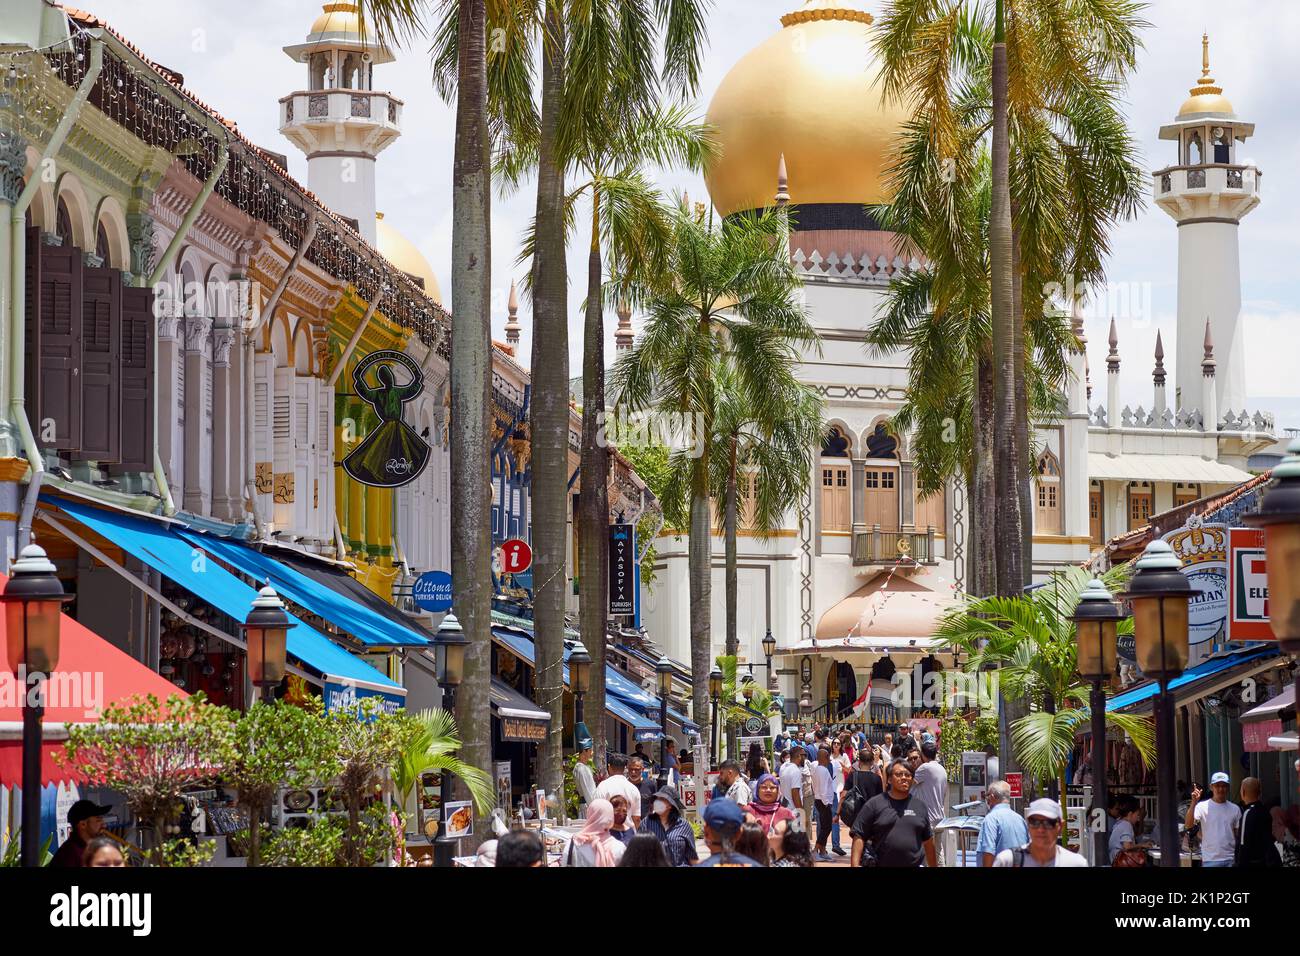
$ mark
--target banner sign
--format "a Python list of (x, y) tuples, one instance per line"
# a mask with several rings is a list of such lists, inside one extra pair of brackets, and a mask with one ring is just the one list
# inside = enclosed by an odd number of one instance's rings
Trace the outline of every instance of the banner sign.
[(548, 727), (548, 721), (541, 719), (535, 719), (507, 716), (503, 715), (500, 719), (502, 740), (510, 742), (540, 742), (546, 739)]
[(452, 580), (449, 572), (441, 571), (428, 571), (418, 577), (412, 589), (412, 596), (415, 602), (421, 609), (436, 613), (448, 611), (452, 605)]
[(1228, 526), (1223, 524), (1205, 524), (1199, 515), (1192, 515), (1183, 527), (1163, 537), (1183, 563), (1182, 570), (1194, 592), (1189, 608), (1189, 643), (1192, 647), (1213, 640), (1224, 641), (1228, 609)]
[[(370, 406), (379, 419), (379, 425), (343, 459), (342, 466), (350, 478), (368, 486), (392, 488), (406, 485), (422, 473), (430, 458), (430, 446), (403, 418), (404, 406), (420, 396), (424, 385), (424, 376), (418, 364), (403, 352), (392, 350), (381, 350), (369, 354), (355, 366), (352, 377), (355, 394)], [(403, 384), (398, 384), (394, 368), (403, 369), (409, 378)], [(373, 371), (373, 382), (366, 376)]]
[(324, 710), (330, 712), (342, 708), (355, 708), (359, 699), (369, 697), (377, 697), (381, 699), (383, 712), (393, 714), (405, 707), (405, 698), (401, 695), (327, 681), (323, 687)]
[(1268, 600), (1269, 596), (1263, 530), (1254, 528), (1231, 528), (1229, 538), (1230, 611), (1228, 628), (1229, 640), (1240, 641), (1256, 640), (1271, 641), (1276, 640), (1270, 624)]
[(634, 534), (634, 526), (629, 523), (616, 523), (609, 526), (609, 541), (608, 615), (613, 616), (632, 616), (635, 612), (636, 584)]

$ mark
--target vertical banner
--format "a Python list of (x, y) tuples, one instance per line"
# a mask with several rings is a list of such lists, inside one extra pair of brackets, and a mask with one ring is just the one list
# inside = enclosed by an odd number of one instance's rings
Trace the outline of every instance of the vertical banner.
[(609, 559), (608, 612), (609, 616), (632, 616), (635, 611), (636, 589), (634, 531), (634, 525), (627, 523), (616, 523), (609, 526)]
[(1230, 551), (1229, 573), (1230, 579), (1230, 612), (1228, 626), (1228, 638), (1235, 641), (1258, 640), (1276, 640), (1270, 624), (1268, 600), (1269, 596), (1263, 530), (1256, 528), (1232, 528), (1229, 533)]

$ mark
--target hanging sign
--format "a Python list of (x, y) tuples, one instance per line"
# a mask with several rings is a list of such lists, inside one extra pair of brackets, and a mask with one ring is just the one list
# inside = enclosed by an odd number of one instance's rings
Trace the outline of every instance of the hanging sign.
[(1223, 642), (1228, 610), (1228, 583), (1227, 548), (1229, 527), (1223, 524), (1205, 524), (1199, 515), (1192, 515), (1183, 527), (1163, 537), (1183, 563), (1182, 571), (1191, 585), (1194, 593), (1189, 606), (1189, 645), (1194, 646), (1216, 639)]
[(412, 589), (412, 596), (415, 602), (421, 609), (436, 613), (448, 611), (452, 605), (452, 580), (449, 572), (441, 571), (428, 571), (418, 577)]
[(635, 566), (634, 526), (629, 523), (616, 523), (609, 526), (608, 546), (609, 550), (608, 610), (609, 616), (632, 616), (635, 611)]
[(497, 573), (519, 574), (528, 570), (531, 566), (533, 558), (533, 551), (527, 542), (519, 538), (511, 538), (503, 542), (497, 550), (500, 556), (500, 569)]
[[(368, 486), (393, 488), (408, 484), (421, 474), (430, 457), (430, 448), (427, 442), (402, 419), (405, 405), (419, 396), (423, 389), (424, 377), (419, 365), (402, 351), (380, 350), (369, 354), (355, 366), (352, 377), (355, 394), (369, 404), (381, 423), (343, 459), (342, 466), (349, 477)], [(409, 378), (403, 383), (398, 383), (394, 368), (402, 369)]]
[(1269, 595), (1263, 530), (1255, 528), (1231, 528), (1229, 534), (1229, 547), (1230, 611), (1228, 629), (1229, 639), (1234, 641), (1257, 640), (1274, 641), (1276, 637), (1271, 629), (1269, 613)]

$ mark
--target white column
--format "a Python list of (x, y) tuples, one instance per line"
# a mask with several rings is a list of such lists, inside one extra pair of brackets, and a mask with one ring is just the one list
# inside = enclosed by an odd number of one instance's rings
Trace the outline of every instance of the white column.
[(1244, 333), (1240, 319), (1241, 304), (1238, 236), (1239, 224), (1234, 220), (1208, 218), (1183, 222), (1179, 224), (1178, 292), (1178, 348), (1177, 383), (1184, 406), (1191, 405), (1195, 400), (1197, 384), (1201, 378), (1201, 343), (1207, 319), (1211, 327), (1217, 365), (1216, 380), (1217, 409), (1222, 413), (1231, 410), (1239, 413), (1246, 408)]

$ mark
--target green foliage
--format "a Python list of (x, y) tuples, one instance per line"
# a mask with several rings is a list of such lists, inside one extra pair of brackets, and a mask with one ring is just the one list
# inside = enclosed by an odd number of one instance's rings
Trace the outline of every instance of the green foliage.
[(322, 815), (314, 818), (308, 827), (287, 828), (275, 831), (268, 837), (263, 853), (263, 865), (275, 867), (326, 867), (339, 866), (344, 858), (343, 846), (347, 823), (335, 816)]
[(384, 711), (384, 702), (375, 696), (359, 699), (354, 707), (339, 708), (324, 715), (324, 721), (338, 768), (338, 777), (349, 819), (348, 831), (345, 835), (345, 850), (350, 866), (360, 866), (365, 837), (360, 818), (365, 801), (381, 792), (384, 774), (398, 764), (410, 735), (410, 724), (403, 714), (389, 714)]
[[(716, 658), (716, 663), (723, 676), (723, 686), (718, 708), (718, 719), (723, 728), (731, 729), (743, 726), (744, 721), (756, 713), (769, 716), (780, 713), (774, 695), (755, 681), (752, 699), (747, 706), (743, 696), (743, 678), (739, 670), (738, 657), (721, 655)], [(733, 756), (737, 759), (743, 759), (745, 754), (738, 754)]]
[(563, 781), (564, 791), (563, 799), (566, 816), (570, 819), (578, 819), (581, 799), (575, 780), (574, 769), (579, 761), (579, 753), (573, 753), (565, 760)]
[(462, 746), (453, 715), (443, 709), (427, 709), (413, 714), (404, 711), (397, 716), (401, 746), (398, 758), (392, 769), (393, 783), (402, 806), (406, 805), (422, 774), (448, 770), (466, 785), (477, 812), (481, 815), (489, 814), (496, 801), (495, 785), (490, 775), (454, 756)]
[(162, 847), (162, 859), (161, 866), (173, 868), (191, 868), (205, 866), (215, 854), (216, 844), (210, 840), (192, 842), (186, 839), (168, 840)]
[[(10, 834), (6, 834), (6, 842), (4, 854), (0, 858), (0, 868), (21, 866), (21, 826)], [(53, 855), (50, 850), (53, 839), (53, 833), (44, 842), (39, 853), (39, 866), (46, 866), (51, 860)]]

